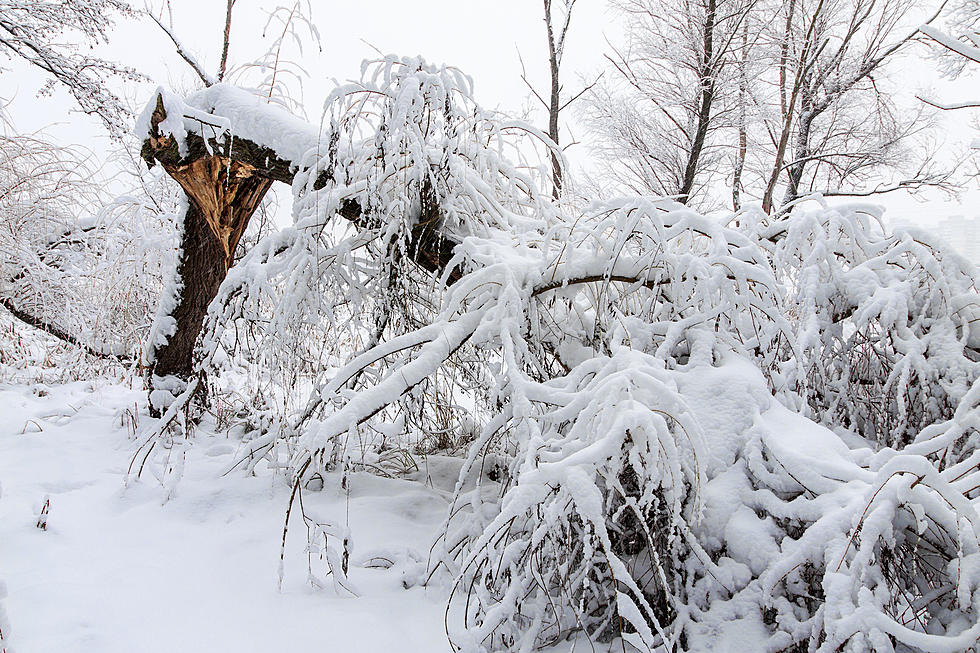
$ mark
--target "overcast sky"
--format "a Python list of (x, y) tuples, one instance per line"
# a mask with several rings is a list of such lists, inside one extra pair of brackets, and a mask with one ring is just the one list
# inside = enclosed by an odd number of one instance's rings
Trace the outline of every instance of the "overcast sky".
[[(472, 0), (365, 0), (360, 1), (313, 0), (312, 17), (320, 35), (320, 52), (315, 42), (307, 38), (303, 53), (290, 46), (285, 56), (300, 61), (309, 74), (303, 85), (304, 105), (310, 118), (317, 120), (323, 97), (335, 82), (359, 77), (361, 60), (378, 56), (378, 52), (423, 56), (429, 61), (455, 65), (474, 78), (476, 99), (485, 106), (519, 114), (533, 103), (521, 78), (520, 51), (530, 79), (542, 90), (548, 85), (543, 9), (540, 0), (498, 0), (489, 3)], [(157, 83), (185, 92), (200, 84), (160, 30), (147, 19), (118, 21), (109, 46), (99, 53), (132, 66), (151, 78), (150, 82), (121, 90), (138, 110), (148, 99)], [(44, 80), (35, 71), (20, 64), (2, 73), (4, 98), (16, 94), (9, 110), (19, 130), (45, 129), (62, 141), (87, 144), (98, 154), (105, 151), (105, 137), (97, 121), (68, 112), (73, 103), (66, 93), (39, 99), (34, 96)], [(567, 91), (575, 92), (602, 68), (607, 39), (615, 44), (621, 37), (620, 21), (604, 0), (577, 0), (562, 72)], [(187, 48), (196, 54), (209, 72), (217, 69), (225, 0), (171, 0), (174, 30)], [(237, 0), (232, 28), (231, 66), (254, 60), (268, 49), (272, 35), (262, 36), (268, 12), (277, 5), (259, 0)], [(963, 206), (948, 202), (921, 204), (910, 198), (891, 195), (881, 200), (891, 211), (925, 223), (948, 214), (976, 215), (980, 193), (965, 193)], [(910, 61), (902, 66), (910, 87), (931, 83), (937, 77), (930, 62)], [(964, 116), (950, 120), (948, 132), (967, 143), (972, 137)], [(963, 99), (975, 85), (962, 82), (954, 86), (936, 81), (942, 92), (956, 91), (951, 100)], [(571, 152), (572, 161), (584, 161), (588, 153), (583, 145)], [(540, 124), (544, 119), (540, 112), (531, 118)], [(160, 9), (162, 0), (154, 0), (151, 6)]]
[[(542, 5), (536, 0), (498, 0), (490, 3), (467, 0), (427, 0), (420, 2), (382, 0), (344, 1), (312, 1), (313, 19), (320, 36), (320, 52), (315, 42), (307, 37), (302, 54), (291, 45), (284, 54), (291, 59), (300, 61), (310, 76), (302, 83), (306, 109), (311, 118), (317, 116), (323, 97), (335, 80), (357, 79), (363, 59), (377, 58), (378, 52), (422, 56), (431, 62), (455, 65), (474, 79), (477, 100), (485, 106), (517, 112), (527, 103), (528, 90), (521, 80), (520, 50), (530, 79), (544, 90), (549, 82)], [(151, 78), (152, 82), (126, 91), (136, 104), (143, 104), (157, 83), (184, 91), (200, 83), (160, 30), (147, 19), (117, 21), (110, 46), (99, 53), (134, 67)], [(579, 76), (591, 74), (601, 67), (606, 35), (615, 41), (618, 31), (616, 16), (606, 8), (605, 0), (578, 0), (562, 73), (568, 90), (577, 89)], [(171, 0), (174, 30), (184, 45), (196, 54), (209, 72), (215, 72), (219, 60), (225, 0)], [(33, 96), (44, 81), (36, 71), (16, 65), (11, 73), (4, 73), (4, 97), (15, 87), (17, 96), (11, 110), (20, 129), (33, 129), (66, 119), (71, 100), (63, 93), (39, 103)], [(262, 36), (268, 12), (277, 5), (259, 0), (237, 0), (233, 21), (230, 65), (246, 63), (262, 55), (269, 47), (272, 35)]]

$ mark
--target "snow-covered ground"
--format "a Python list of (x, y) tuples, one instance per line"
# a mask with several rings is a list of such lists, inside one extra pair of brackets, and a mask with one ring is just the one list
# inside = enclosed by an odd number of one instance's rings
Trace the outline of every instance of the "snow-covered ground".
[[(330, 478), (322, 492), (304, 494), (307, 511), (338, 524), (349, 524), (352, 537), (350, 580), (359, 597), (331, 587), (315, 591), (307, 581), (306, 529), (295, 513), (291, 521), (281, 592), (278, 575), (282, 527), (290, 490), (280, 476), (270, 473), (247, 476), (237, 470), (221, 477), (235, 459), (236, 446), (224, 436), (199, 430), (188, 452), (185, 473), (172, 500), (152, 476), (125, 486), (127, 469), (138, 443), (133, 437), (133, 414), (137, 414), (146, 394), (118, 384), (79, 382), (58, 386), (0, 385), (0, 581), (6, 581), (8, 596), (0, 602), (9, 619), (9, 650), (19, 653), (73, 652), (112, 653), (195, 651), (448, 651), (444, 625), (445, 592), (438, 588), (404, 587), (402, 581), (419, 576), (412, 558), (423, 561), (447, 509), (446, 477), (421, 470), (412, 480), (394, 480), (356, 472), (350, 477), (349, 494)], [(390, 570), (362, 564), (378, 552), (396, 563)], [(51, 501), (46, 531), (36, 526), (45, 496)]]

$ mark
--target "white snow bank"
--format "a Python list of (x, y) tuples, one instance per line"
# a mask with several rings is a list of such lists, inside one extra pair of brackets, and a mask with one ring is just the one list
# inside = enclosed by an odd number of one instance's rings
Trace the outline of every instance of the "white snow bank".
[(691, 366), (678, 375), (678, 388), (697, 418), (705, 436), (707, 457), (705, 472), (709, 477), (713, 477), (733, 464), (741, 450), (759, 413), (775, 403), (767, 389), (765, 380), (756, 366), (743, 358), (732, 357), (721, 366)]

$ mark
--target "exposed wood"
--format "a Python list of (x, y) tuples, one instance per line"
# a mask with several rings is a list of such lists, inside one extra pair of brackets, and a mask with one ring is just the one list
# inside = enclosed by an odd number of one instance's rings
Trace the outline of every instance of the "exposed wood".
[(221, 156), (212, 156), (195, 160), (188, 164), (165, 168), (170, 176), (179, 183), (207, 223), (223, 250), (226, 271), (230, 268), (235, 250), (251, 216), (272, 184), (272, 180), (256, 175), (253, 166)]
[[(231, 139), (224, 135), (204, 137), (199, 133), (188, 132), (185, 137), (186, 156), (181, 157), (176, 141), (172, 137), (158, 134), (157, 127), (166, 117), (162, 98), (158, 97), (156, 109), (151, 119), (152, 133), (142, 146), (141, 155), (150, 167), (159, 162), (170, 175), (186, 169), (197, 161), (214, 158), (243, 166), (233, 168), (235, 174), (245, 174), (291, 185), (299, 167), (292, 162), (282, 158), (272, 149), (239, 137)], [(440, 208), (432, 202), (424, 202), (424, 213), (413, 228), (409, 245), (409, 258), (423, 269), (436, 274), (443, 273), (451, 259), (458, 241), (442, 232)], [(370, 216), (365, 215), (357, 201), (350, 199), (342, 203), (338, 214), (361, 228), (373, 228)], [(323, 171), (313, 182), (313, 190), (323, 189), (330, 180), (329, 172)], [(459, 270), (453, 270), (448, 277), (449, 284), (455, 282), (460, 276)]]
[[(158, 96), (151, 120), (151, 133), (142, 146), (141, 155), (150, 167), (158, 163), (180, 184), (187, 196), (189, 206), (183, 217), (183, 233), (177, 275), (182, 289), (172, 316), (177, 328), (164, 344), (151, 353), (151, 375), (158, 377), (174, 376), (186, 380), (193, 374), (193, 351), (209, 307), (232, 264), (236, 248), (251, 216), (272, 184), (276, 181), (291, 184), (298, 169), (294, 163), (282, 158), (273, 150), (243, 138), (234, 138), (204, 123), (199, 133), (189, 132), (184, 135), (185, 155), (181, 155), (176, 139), (159, 131), (158, 126), (167, 116), (162, 98)], [(446, 270), (457, 242), (443, 235), (440, 209), (431, 188), (423, 187), (422, 214), (413, 229), (407, 247), (408, 258), (427, 271), (438, 274)], [(352, 198), (341, 202), (338, 214), (363, 229), (377, 228), (374, 217), (365, 213), (357, 201)], [(313, 190), (322, 189), (331, 178), (324, 171), (314, 180)], [(447, 275), (450, 284), (462, 276), (457, 268)]]

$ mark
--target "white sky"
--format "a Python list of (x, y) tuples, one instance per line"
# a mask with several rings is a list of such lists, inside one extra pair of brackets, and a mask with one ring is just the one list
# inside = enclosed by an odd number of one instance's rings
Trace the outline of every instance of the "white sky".
[[(473, 78), (479, 103), (515, 114), (534, 104), (521, 78), (520, 51), (529, 77), (542, 92), (549, 84), (542, 3), (538, 0), (498, 0), (490, 3), (473, 0), (363, 0), (359, 3), (336, 0), (312, 0), (313, 18), (320, 35), (322, 53), (308, 42), (301, 60), (310, 77), (303, 84), (305, 110), (312, 119), (318, 116), (322, 99), (335, 80), (358, 78), (362, 59), (377, 57), (377, 51), (407, 55), (421, 54), (429, 61), (457, 66)], [(69, 112), (73, 102), (65, 93), (38, 99), (34, 95), (44, 81), (35, 70), (16, 64), (0, 72), (2, 97), (16, 96), (8, 109), (20, 130), (44, 129), (64, 142), (85, 144), (99, 156), (106, 148), (106, 139), (97, 121)], [(196, 79), (160, 30), (147, 19), (118, 21), (109, 46), (98, 53), (132, 66), (151, 78), (152, 82), (120, 89), (138, 110), (145, 103), (158, 83), (179, 91), (194, 88)], [(566, 92), (575, 92), (601, 69), (607, 40), (617, 43), (622, 32), (617, 18), (604, 0), (577, 0), (562, 72)], [(225, 0), (171, 0), (175, 33), (212, 73), (217, 68)], [(277, 4), (260, 0), (237, 0), (233, 22), (230, 64), (252, 61), (267, 50), (270, 39), (261, 36), (267, 13)], [(889, 212), (926, 225), (949, 214), (979, 215), (980, 192), (967, 192), (959, 204), (935, 197), (927, 204), (895, 194), (873, 200), (889, 206)], [(979, 95), (975, 83), (961, 82), (954, 85), (939, 82), (937, 87), (953, 101)], [(937, 79), (931, 63), (911, 62), (902, 69), (917, 85)], [(972, 137), (963, 117), (949, 118), (948, 132), (967, 143)], [(578, 146), (569, 153), (573, 162), (587, 158), (587, 146)], [(532, 120), (543, 124), (543, 114), (537, 113)], [(298, 52), (292, 48), (287, 56), (298, 60)], [(586, 136), (571, 124), (575, 137)]]
[[(518, 113), (526, 103), (528, 92), (522, 81), (518, 48), (523, 56), (530, 79), (543, 90), (549, 84), (542, 5), (536, 0), (498, 0), (489, 3), (472, 0), (430, 0), (420, 1), (364, 0), (359, 3), (334, 0), (312, 0), (313, 18), (320, 35), (321, 53), (312, 42), (307, 42), (301, 60), (310, 77), (303, 83), (306, 111), (312, 118), (318, 114), (322, 98), (336, 79), (342, 81), (359, 78), (361, 61), (379, 56), (377, 52), (424, 56), (430, 62), (455, 65), (473, 78), (478, 101), (485, 106)], [(180, 90), (192, 88), (198, 81), (160, 29), (147, 19), (118, 21), (109, 46), (98, 53), (131, 66), (150, 77), (153, 82), (124, 90), (141, 107), (157, 83)], [(580, 0), (576, 6), (563, 71), (567, 91), (579, 89), (578, 76), (601, 68), (606, 33), (614, 40), (618, 31), (615, 15), (606, 9), (605, 0)], [(196, 54), (209, 72), (217, 70), (225, 7), (225, 0), (171, 0), (175, 31), (184, 45)], [(3, 74), (3, 97), (9, 97), (12, 87), (17, 96), (11, 110), (19, 129), (31, 130), (67, 120), (71, 99), (65, 93), (39, 102), (32, 96), (44, 81), (37, 72), (15, 64), (11, 72)], [(272, 38), (261, 38), (268, 11), (276, 7), (275, 1), (238, 0), (233, 19), (230, 64), (249, 62), (263, 54)], [(78, 133), (78, 115), (72, 116), (71, 132)], [(288, 53), (289, 58), (300, 59), (294, 46)], [(60, 128), (55, 130), (63, 139), (67, 133)]]

